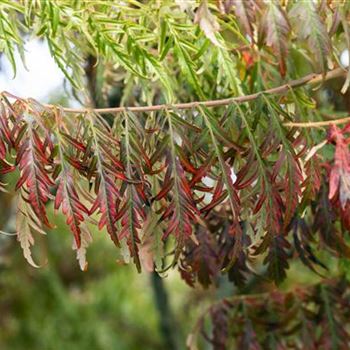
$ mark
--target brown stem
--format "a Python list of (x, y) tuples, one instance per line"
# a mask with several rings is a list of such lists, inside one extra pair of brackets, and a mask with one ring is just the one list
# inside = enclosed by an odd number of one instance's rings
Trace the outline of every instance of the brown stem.
[(179, 350), (179, 345), (178, 332), (174, 318), (171, 312), (169, 301), (169, 297), (163, 281), (161, 277), (154, 271), (151, 275), (151, 280), (154, 296), (155, 302), (158, 310), (159, 316), (159, 325), (160, 329), (164, 342), (164, 349), (171, 350)]
[(284, 123), (285, 126), (290, 127), (307, 128), (326, 127), (332, 125), (338, 124), (342, 124), (350, 122), (350, 117), (344, 117), (346, 118), (342, 118), (325, 121), (313, 122), (290, 122)]
[[(263, 94), (281, 94), (288, 91), (292, 88), (296, 88), (305, 85), (315, 84), (342, 76), (346, 73), (342, 68), (337, 68), (324, 74), (317, 74), (315, 73), (309, 74), (299, 79), (294, 80), (280, 86), (249, 95), (240, 96), (229, 98), (215, 100), (201, 101), (197, 101), (185, 103), (169, 104), (165, 104), (146, 106), (117, 107), (111, 108), (101, 108), (91, 109), (85, 108), (81, 109), (75, 108), (60, 108), (67, 113), (83, 113), (91, 111), (102, 114), (107, 113), (116, 113), (125, 111), (140, 112), (148, 112), (168, 109), (169, 110), (177, 110), (192, 109), (198, 107), (199, 105), (209, 107), (215, 107), (228, 105), (234, 103), (242, 103), (254, 100), (261, 96)], [(45, 105), (50, 108), (55, 107), (52, 105)]]

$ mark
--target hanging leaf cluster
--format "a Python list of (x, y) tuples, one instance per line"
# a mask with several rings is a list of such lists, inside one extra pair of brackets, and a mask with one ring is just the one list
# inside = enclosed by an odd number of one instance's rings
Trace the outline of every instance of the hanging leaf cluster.
[[(154, 255), (155, 262), (161, 258), (161, 269), (178, 261), (181, 274), (190, 285), (194, 285), (197, 280), (205, 286), (216, 283), (223, 269), (228, 271), (228, 277), (240, 285), (253, 271), (248, 262), (255, 257), (264, 256), (262, 264), (267, 266), (267, 275), (278, 283), (284, 279), (294, 250), (305, 264), (313, 270), (325, 267), (313, 252), (315, 244), (322, 241), (335, 254), (349, 255), (349, 248), (341, 232), (336, 229), (335, 221), (338, 216), (347, 228), (349, 154), (346, 137), (348, 126), (343, 129), (333, 126), (329, 129), (327, 141), (334, 144), (334, 162), (322, 167), (317, 153), (308, 158), (306, 136), (297, 129), (283, 126), (292, 117), (270, 98), (263, 97), (245, 107), (235, 104), (213, 112), (203, 106), (187, 112), (163, 110), (156, 113), (135, 114), (126, 110), (116, 115), (112, 127), (99, 115), (90, 111), (78, 114), (67, 113), (62, 109), (44, 106), (33, 100), (14, 99), (3, 93), (1, 103), (2, 160), (0, 170), (2, 174), (17, 173), (18, 179), (14, 189), (19, 195), (18, 211), (22, 218), (18, 223), (17, 231), (26, 257), (32, 262), (29, 247), (33, 240), (33, 231), (41, 232), (53, 227), (54, 223), (49, 221), (47, 213), (48, 204), (52, 202), (55, 210), (63, 212), (79, 253), (92, 224), (107, 232), (116, 246), (126, 248), (137, 267), (141, 271), (140, 250), (149, 238), (147, 227), (151, 216), (162, 234), (158, 237), (173, 256), (173, 260)], [(261, 109), (266, 113), (260, 116), (260, 128), (254, 132), (251, 122)], [(305, 215), (305, 204), (311, 205), (312, 210)], [(322, 178), (329, 176), (329, 190)], [(25, 220), (25, 234), (22, 232)]]
[[(348, 306), (349, 298), (349, 290), (347, 281), (326, 280), (321, 284), (313, 285), (307, 288), (301, 288), (287, 292), (274, 291), (258, 295), (239, 295), (231, 298), (227, 298), (211, 306), (198, 321), (195, 328), (188, 338), (189, 349), (196, 349), (197, 342), (202, 338), (216, 350), (223, 350), (228, 348), (239, 349), (347, 349), (349, 342), (348, 320), (349, 314)], [(213, 327), (209, 329), (207, 319)]]
[[(205, 286), (216, 283), (223, 270), (239, 285), (255, 272), (250, 261), (259, 256), (269, 278), (277, 282), (284, 279), (294, 253), (312, 270), (325, 267), (313, 251), (321, 241), (333, 254), (348, 255), (349, 248), (336, 222), (338, 217), (347, 228), (349, 154), (346, 137), (347, 128), (331, 127), (323, 139), (334, 146), (334, 162), (326, 166), (320, 153), (313, 151), (314, 141), (307, 131), (286, 125), (294, 121), (316, 121), (319, 117), (305, 85), (313, 78), (295, 79), (284, 85), (282, 79), (299, 75), (293, 67), (292, 42), (311, 50), (310, 68), (318, 69), (314, 62), (322, 62), (321, 71), (325, 79), (332, 52), (331, 38), (348, 36), (348, 6), (342, 2), (322, 4), (291, 2), (225, 1), (178, 5), (168, 2), (157, 4), (158, 22), (149, 13), (152, 6), (136, 2), (119, 4), (93, 2), (76, 4), (34, 1), (31, 6), (20, 2), (1, 3), (3, 33), (1, 44), (15, 71), (14, 46), (23, 47), (19, 31), (33, 31), (36, 35), (45, 37), (55, 60), (75, 86), (79, 86), (79, 76), (85, 55), (97, 55), (103, 68), (114, 62), (113, 72), (120, 72), (132, 89), (124, 93), (123, 101), (131, 101), (132, 90), (138, 102), (168, 101), (174, 98), (172, 76), (180, 83), (179, 98), (185, 89), (202, 99), (212, 99), (177, 107), (166, 104), (134, 113), (132, 108), (120, 108), (108, 121), (103, 114), (87, 109), (80, 112), (23, 99), (4, 92), (1, 96), (0, 172), (19, 174), (14, 190), (18, 193), (18, 210), (17, 233), (26, 258), (34, 265), (29, 247), (34, 243), (33, 232), (45, 232), (54, 226), (47, 214), (49, 204), (66, 216), (66, 222), (74, 237), (74, 245), (83, 268), (92, 225), (106, 231), (115, 245), (141, 269), (142, 253), (151, 256), (159, 272), (177, 263), (182, 276), (192, 286), (198, 281)], [(135, 90), (150, 78), (161, 84), (152, 92), (147, 88), (140, 96)], [(224, 87), (229, 91), (240, 94), (236, 99), (218, 100)], [(211, 51), (218, 62), (213, 68), (205, 65)], [(228, 37), (243, 47), (230, 52)], [(269, 80), (283, 83), (278, 87), (269, 89)], [(214, 75), (218, 76), (213, 91), (208, 90)], [(21, 16), (12, 25), (7, 18)], [(180, 70), (180, 75), (170, 73), (175, 67)], [(153, 245), (164, 247), (155, 253)], [(165, 92), (157, 97), (161, 85)], [(79, 44), (85, 40), (87, 44), (84, 48)], [(333, 26), (326, 29), (330, 19)], [(149, 226), (156, 231), (153, 237)], [(239, 63), (240, 56), (245, 64)]]

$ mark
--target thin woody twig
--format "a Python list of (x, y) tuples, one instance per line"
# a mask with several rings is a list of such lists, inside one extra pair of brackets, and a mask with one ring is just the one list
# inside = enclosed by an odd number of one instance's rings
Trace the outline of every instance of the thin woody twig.
[[(63, 111), (67, 113), (85, 113), (91, 111), (101, 114), (108, 113), (119, 113), (127, 110), (133, 112), (149, 112), (163, 110), (170, 110), (174, 109), (179, 110), (183, 110), (195, 108), (199, 105), (209, 107), (215, 107), (229, 105), (233, 103), (242, 103), (254, 100), (261, 96), (263, 94), (281, 94), (286, 92), (292, 88), (296, 88), (305, 85), (315, 84), (342, 76), (346, 73), (342, 68), (337, 68), (324, 74), (317, 74), (315, 73), (309, 74), (299, 79), (294, 80), (280, 86), (249, 95), (240, 96), (229, 98), (215, 100), (201, 101), (197, 101), (185, 103), (179, 103), (171, 105), (167, 104), (144, 106), (115, 107), (111, 108), (98, 108), (94, 109), (82, 108), (72, 108), (58, 107)], [(43, 106), (50, 108), (56, 108), (56, 106), (47, 104)], [(8, 95), (14, 96), (8, 93), (4, 93)]]
[(346, 117), (344, 118), (336, 119), (324, 121), (314, 122), (290, 122), (284, 123), (285, 126), (290, 127), (307, 128), (324, 127), (337, 124), (343, 124), (349, 122), (350, 122), (350, 117)]

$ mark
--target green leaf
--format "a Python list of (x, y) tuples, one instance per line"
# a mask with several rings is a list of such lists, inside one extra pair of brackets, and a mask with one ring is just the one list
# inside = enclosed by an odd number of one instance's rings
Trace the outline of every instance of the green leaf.
[(326, 26), (322, 21), (317, 11), (316, 4), (312, 1), (303, 1), (301, 2), (296, 2), (289, 14), (290, 19), (294, 26), (294, 28), (298, 35), (299, 39), (304, 40), (306, 39), (311, 49), (316, 57), (316, 63), (324, 73), (327, 69), (327, 59), (331, 51), (331, 43), (328, 35)]

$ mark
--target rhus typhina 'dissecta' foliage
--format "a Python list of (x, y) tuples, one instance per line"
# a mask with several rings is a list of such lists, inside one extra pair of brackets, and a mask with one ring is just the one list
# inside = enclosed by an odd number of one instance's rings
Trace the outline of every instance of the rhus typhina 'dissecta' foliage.
[[(250, 111), (239, 105), (224, 108), (222, 119), (215, 118), (214, 112), (200, 106), (192, 123), (184, 121), (184, 111), (159, 112), (159, 117), (166, 118), (161, 128), (145, 128), (148, 114), (139, 115), (126, 111), (117, 115), (111, 127), (101, 116), (90, 112), (72, 115), (61, 110), (47, 107), (34, 101), (16, 100), (4, 94), (1, 101), (1, 132), (3, 136), (1, 170), (3, 174), (19, 170), (19, 175), (15, 189), (22, 198), (19, 210), (24, 219), (28, 220), (27, 234), (19, 236), (25, 249), (25, 256), (30, 257), (29, 248), (33, 239), (32, 231), (43, 231), (52, 227), (47, 215), (47, 204), (52, 201), (56, 210), (61, 209), (73, 234), (76, 248), (81, 259), (81, 234), (89, 231), (89, 226), (96, 224), (100, 231), (105, 228), (116, 246), (128, 250), (138, 269), (142, 268), (140, 255), (145, 253), (143, 246), (150, 236), (147, 228), (151, 215), (155, 226), (164, 233), (158, 237), (169, 251), (160, 257), (146, 250), (158, 264), (159, 270), (166, 268), (169, 257), (173, 255), (172, 265), (177, 262), (183, 278), (192, 286), (198, 281), (205, 286), (216, 283), (223, 270), (239, 286), (255, 273), (251, 263), (263, 257), (259, 264), (267, 267), (266, 276), (278, 283), (284, 279), (294, 250), (303, 263), (313, 270), (326, 268), (313, 252), (315, 242), (322, 241), (333, 253), (349, 255), (349, 249), (341, 233), (334, 224), (338, 216), (347, 226), (349, 154), (346, 136), (349, 127), (330, 126), (327, 141), (335, 147), (334, 160), (328, 166), (321, 166), (319, 151), (310, 156), (306, 134), (296, 129), (283, 126), (289, 117), (277, 104), (264, 96), (258, 103), (263, 103), (269, 121), (261, 141), (253, 134), (249, 113), (255, 113), (253, 103)], [(306, 205), (311, 205), (313, 211), (306, 217), (301, 217)], [(229, 137), (233, 127), (240, 130), (236, 138)], [(88, 241), (85, 234), (84, 253)], [(228, 122), (235, 117), (235, 126)], [(325, 180), (321, 187), (321, 175)]]
[[(46, 40), (52, 57), (85, 107), (73, 108), (41, 104), (31, 99), (23, 99), (4, 92), (0, 96), (0, 189), (17, 194), (16, 233), (26, 259), (36, 267), (31, 250), (38, 233), (49, 232), (56, 222), (51, 209), (64, 216), (72, 235), (80, 267), (87, 269), (86, 251), (96, 231), (106, 234), (115, 243), (119, 261), (133, 262), (137, 268), (164, 274), (171, 268), (176, 268), (187, 285), (238, 294), (236, 299), (226, 299), (208, 309), (213, 329), (207, 329), (207, 317), (202, 317), (196, 328), (215, 349), (274, 349), (297, 348), (348, 349), (347, 320), (348, 291), (341, 267), (350, 257), (348, 234), (350, 227), (348, 126), (349, 118), (338, 110), (349, 111), (348, 98), (339, 97), (348, 90), (350, 78), (345, 47), (350, 48), (349, 1), (262, 1), (258, 0), (178, 1), (106, 1), (1, 1), (0, 8), (0, 52), (7, 57), (15, 75), (17, 66), (16, 50), (24, 57), (26, 39), (35, 37)], [(290, 280), (297, 285), (307, 269), (312, 271), (307, 277), (309, 286), (287, 292)], [(324, 278), (326, 274), (338, 278), (315, 284), (312, 278)], [(196, 349), (193, 332), (188, 345)], [(334, 114), (328, 111), (333, 98), (335, 102)], [(275, 290), (285, 280), (284, 292)], [(327, 91), (332, 84), (336, 97)]]

